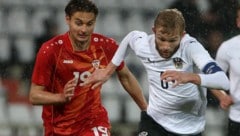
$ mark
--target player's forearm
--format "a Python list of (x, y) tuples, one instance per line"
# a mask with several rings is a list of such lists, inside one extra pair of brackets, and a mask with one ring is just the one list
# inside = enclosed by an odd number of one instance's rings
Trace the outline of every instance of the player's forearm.
[(147, 105), (148, 105), (146, 100), (141, 90), (140, 90), (136, 88), (137, 89), (134, 89), (138, 91), (128, 91), (129, 94), (136, 103), (138, 106), (142, 111), (146, 111), (147, 109)]
[(188, 82), (196, 84), (196, 85), (200, 85), (201, 84), (201, 80), (199, 75), (194, 73), (188, 73), (189, 81)]
[(229, 90), (230, 86), (229, 80), (228, 79), (226, 75), (223, 71), (221, 71), (211, 74), (199, 74), (199, 75), (201, 79), (201, 86), (207, 87), (210, 88), (225, 90)]
[(147, 109), (147, 105), (148, 105), (146, 100), (144, 96), (141, 88), (138, 82), (134, 76), (130, 73), (129, 72), (129, 76), (125, 77), (119, 75), (119, 79), (124, 88), (133, 99), (134, 100), (141, 110), (145, 110)]
[(64, 103), (65, 101), (64, 95), (62, 94), (56, 94), (41, 90), (37, 87), (31, 87), (30, 93), (29, 96), (29, 100), (32, 104), (37, 105), (41, 105), (56, 104)]
[(64, 98), (62, 94), (53, 94), (39, 93), (41, 94), (32, 95), (30, 98), (30, 102), (34, 105), (44, 105), (53, 104), (57, 104), (64, 103), (64, 99), (62, 98)]
[(34, 105), (44, 105), (55, 104), (59, 104), (64, 103), (64, 96), (61, 94), (51, 94), (44, 92), (43, 94), (42, 92), (37, 94), (32, 94), (30, 97), (30, 102)]
[(228, 95), (225, 91), (221, 90), (212, 89), (211, 92), (217, 99), (221, 101), (224, 97)]
[(139, 86), (140, 85), (135, 82), (129, 81), (131, 82), (125, 82), (126, 84), (124, 86), (125, 89), (135, 102), (141, 110), (146, 110), (147, 108), (147, 103), (142, 91)]
[(110, 62), (105, 69), (105, 71), (104, 71), (106, 76), (110, 77), (115, 71), (116, 70), (118, 66), (114, 64), (111, 62)]
[(230, 95), (228, 95), (225, 91), (221, 90), (217, 90), (213, 89), (215, 90), (211, 90), (211, 93), (218, 99), (220, 107), (225, 110), (227, 110), (233, 103), (233, 101)]
[(227, 76), (218, 65), (213, 61), (211, 61), (206, 64), (205, 65), (202, 69), (202, 72), (205, 74), (199, 74), (199, 75), (201, 79), (201, 86), (207, 87), (208, 88), (224, 90), (229, 90), (230, 86), (230, 84), (229, 80)]

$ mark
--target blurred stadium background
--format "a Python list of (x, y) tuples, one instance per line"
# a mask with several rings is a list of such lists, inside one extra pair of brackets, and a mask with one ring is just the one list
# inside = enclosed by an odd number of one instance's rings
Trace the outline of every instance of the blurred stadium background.
[[(41, 106), (33, 106), (28, 103), (28, 94), (32, 67), (36, 54), (37, 38), (41, 36), (46, 36), (46, 20), (53, 24), (58, 30), (56, 34), (65, 32), (68, 28), (64, 19), (64, 8), (69, 0), (0, 0), (0, 136), (42, 136)], [(94, 0), (99, 7), (100, 13), (97, 22), (95, 31), (114, 38), (120, 43), (122, 37), (132, 30), (142, 30), (151, 33), (151, 28), (153, 24), (153, 20), (158, 11), (162, 9), (181, 5), (184, 12), (184, 16), (190, 15), (190, 19), (186, 19), (189, 26), (191, 26), (186, 29), (199, 39), (214, 57), (215, 52), (222, 41), (238, 32), (234, 24), (234, 20), (235, 6), (238, 0)], [(140, 116), (140, 112), (138, 108), (121, 86), (114, 75), (104, 86), (102, 92), (103, 102), (107, 109), (112, 123), (112, 136), (134, 136)], [(217, 100), (209, 93), (209, 104), (206, 113), (207, 126), (203, 136), (224, 136), (227, 131), (226, 127), (227, 123), (227, 111), (220, 110)], [(146, 74), (142, 66), (130, 51), (127, 61), (127, 64), (135, 75), (143, 88), (146, 99), (148, 96)], [(191, 18), (191, 16), (199, 17), (198, 20)], [(204, 24), (196, 26), (200, 21)]]

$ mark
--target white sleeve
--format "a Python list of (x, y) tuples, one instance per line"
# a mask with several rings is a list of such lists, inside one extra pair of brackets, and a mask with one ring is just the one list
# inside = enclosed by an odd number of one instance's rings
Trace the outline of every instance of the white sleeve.
[(201, 71), (205, 66), (207, 64), (210, 62), (214, 62), (215, 61), (210, 55), (206, 49), (198, 42), (193, 42), (195, 43), (191, 43), (191, 45), (188, 45), (188, 49), (187, 47), (189, 54), (190, 52), (190, 57), (188, 58), (192, 58), (193, 61)]
[(228, 79), (226, 75), (223, 71), (218, 71), (218, 72), (210, 74), (199, 74), (199, 75), (201, 79), (201, 86), (209, 88), (218, 89), (229, 90), (230, 88), (230, 84)]
[(135, 47), (139, 44), (143, 43), (147, 43), (148, 42), (147, 39), (147, 34), (144, 32), (137, 31), (133, 31), (131, 32), (124, 37), (119, 46), (113, 58), (112, 59), (112, 63), (117, 66), (121, 65), (120, 64), (125, 58), (128, 54), (129, 44), (130, 46), (134, 51), (135, 49)]
[(196, 42), (196, 44), (191, 46), (188, 47), (190, 47), (189, 50), (194, 62), (198, 67), (204, 74), (199, 74), (199, 75), (201, 79), (201, 86), (205, 86), (203, 87), (218, 89), (229, 90), (230, 86), (229, 81), (227, 76), (222, 70), (216, 63), (214, 59), (211, 57), (207, 51), (200, 43)]
[(226, 49), (226, 45), (223, 43), (219, 48), (217, 52), (216, 59), (216, 60), (218, 64), (223, 70), (223, 71), (227, 72), (229, 68), (229, 65), (228, 60), (229, 60), (231, 59), (227, 53), (228, 49), (227, 47)]

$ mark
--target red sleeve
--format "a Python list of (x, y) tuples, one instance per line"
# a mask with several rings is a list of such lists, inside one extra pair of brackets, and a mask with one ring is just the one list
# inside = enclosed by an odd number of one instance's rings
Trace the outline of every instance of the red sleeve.
[(32, 76), (32, 82), (36, 84), (45, 86), (49, 85), (51, 78), (52, 72), (54, 69), (55, 63), (54, 58), (54, 52), (48, 49), (49, 45), (46, 43), (44, 44), (43, 44), (38, 53), (36, 59)]
[(116, 71), (120, 71), (124, 66), (125, 65), (124, 61), (117, 67)]

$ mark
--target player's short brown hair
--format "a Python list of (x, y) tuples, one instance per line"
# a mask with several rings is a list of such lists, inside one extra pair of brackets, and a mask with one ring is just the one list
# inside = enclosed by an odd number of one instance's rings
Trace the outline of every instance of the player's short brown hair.
[(65, 9), (65, 13), (66, 15), (71, 17), (75, 12), (89, 12), (94, 13), (97, 18), (97, 16), (99, 11), (98, 10), (97, 6), (90, 0), (70, 0), (68, 4), (66, 5)]
[(156, 18), (154, 22), (154, 27), (158, 28), (159, 27), (163, 27), (165, 32), (168, 33), (173, 33), (177, 32), (182, 33), (185, 31), (185, 20), (182, 14), (179, 10), (175, 9), (166, 9), (164, 10), (159, 12), (159, 13)]

